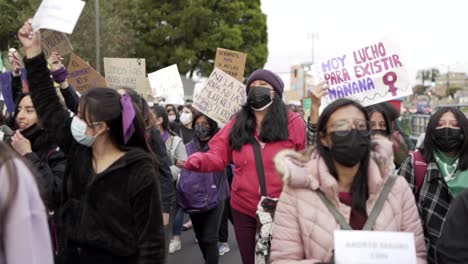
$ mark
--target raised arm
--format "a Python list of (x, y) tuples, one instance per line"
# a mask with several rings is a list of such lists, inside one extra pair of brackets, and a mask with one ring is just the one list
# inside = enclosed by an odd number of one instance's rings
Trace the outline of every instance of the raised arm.
[(70, 129), (71, 119), (67, 110), (61, 104), (58, 96), (54, 87), (52, 79), (50, 77), (50, 72), (47, 66), (47, 62), (41, 49), (40, 42), (40, 32), (33, 33), (31, 22), (33, 20), (28, 20), (18, 32), (18, 37), (24, 48), (26, 56), (25, 64), (31, 97), (37, 113), (43, 126), (48, 133), (55, 136), (56, 143), (61, 147), (64, 152), (68, 152), (71, 145), (74, 141)]
[(73, 88), (69, 83), (67, 77), (68, 77), (68, 73), (67, 69), (62, 63), (63, 58), (56, 52), (52, 52), (51, 56), (48, 59), (48, 61), (53, 79), (55, 83), (59, 84), (61, 93), (64, 99), (66, 105), (68, 109), (72, 111), (73, 113), (77, 114), (78, 107), (79, 101), (79, 96)]
[(312, 88), (311, 93), (311, 102), (310, 115), (308, 120), (307, 129), (307, 146), (312, 146), (316, 144), (317, 136), (317, 125), (319, 117), (319, 110), (321, 105), (321, 101), (322, 97), (328, 94), (328, 90), (329, 86), (328, 86), (327, 82), (321, 82)]

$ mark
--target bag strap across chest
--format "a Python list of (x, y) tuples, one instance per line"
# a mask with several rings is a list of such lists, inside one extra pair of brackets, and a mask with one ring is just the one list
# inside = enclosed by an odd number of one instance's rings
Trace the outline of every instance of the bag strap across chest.
[[(388, 178), (385, 184), (383, 189), (376, 201), (374, 206), (362, 230), (364, 231), (368, 231), (373, 229), (375, 225), (376, 220), (380, 213), (383, 208), (385, 202), (396, 180), (397, 175), (393, 175)], [(335, 219), (339, 224), (342, 230), (353, 230), (349, 223), (333, 204), (320, 189), (316, 191), (318, 195), (329, 211), (333, 215)]]

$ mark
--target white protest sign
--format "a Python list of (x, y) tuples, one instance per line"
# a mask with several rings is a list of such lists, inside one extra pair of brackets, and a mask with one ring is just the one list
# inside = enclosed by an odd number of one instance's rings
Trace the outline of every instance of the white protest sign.
[(357, 101), (364, 106), (367, 106), (394, 99), (410, 95), (412, 94), (412, 90), (409, 84), (409, 78), (405, 68), (405, 61), (401, 58), (399, 50), (394, 44), (387, 40), (379, 41), (347, 53), (340, 53), (321, 62), (312, 66), (311, 72), (314, 85), (324, 80), (328, 81), (329, 86), (328, 95), (324, 96), (322, 100), (322, 108), (337, 99), (346, 97)]
[(146, 94), (147, 92), (146, 64), (145, 59), (137, 58), (104, 58), (104, 66), (105, 76), (107, 83), (109, 87), (117, 89), (121, 87), (126, 87), (131, 88), (136, 90), (142, 94)]
[(65, 1), (61, 0), (43, 0), (36, 13), (33, 19), (32, 27), (35, 33), (40, 29), (49, 29), (69, 34), (73, 34), (72, 33), (85, 5), (85, 2), (80, 0), (69, 0)]
[(414, 233), (396, 232), (362, 231), (346, 231), (336, 230), (334, 233), (335, 264), (417, 264)]
[(246, 92), (245, 85), (243, 84), (233, 77), (219, 69), (215, 68), (206, 83), (204, 88), (194, 96), (194, 101), (192, 105), (193, 107), (202, 112), (217, 122), (222, 126), (226, 124), (230, 121), (234, 114), (238, 112), (246, 101)]
[(152, 73), (148, 74), (148, 78), (150, 83), (151, 89), (154, 97), (161, 97), (165, 98), (165, 103), (169, 104), (184, 105), (184, 94), (183, 85), (178, 68), (176, 64), (175, 64)]

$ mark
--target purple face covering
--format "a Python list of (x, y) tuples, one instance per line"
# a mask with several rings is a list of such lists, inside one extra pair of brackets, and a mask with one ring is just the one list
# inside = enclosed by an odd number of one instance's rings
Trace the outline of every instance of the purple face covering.
[(135, 117), (135, 110), (132, 103), (131, 98), (126, 94), (125, 94), (121, 96), (122, 116), (123, 131), (124, 139), (124, 144), (127, 144), (133, 134), (135, 130), (135, 128), (133, 124), (133, 121)]

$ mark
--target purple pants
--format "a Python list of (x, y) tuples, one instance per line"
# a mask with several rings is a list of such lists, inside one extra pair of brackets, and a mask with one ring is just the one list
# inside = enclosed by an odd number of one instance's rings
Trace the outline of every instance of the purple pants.
[(254, 264), (255, 260), (255, 242), (256, 228), (257, 224), (256, 219), (232, 209), (232, 216), (234, 224), (234, 228), (237, 242), (240, 252), (243, 264)]

